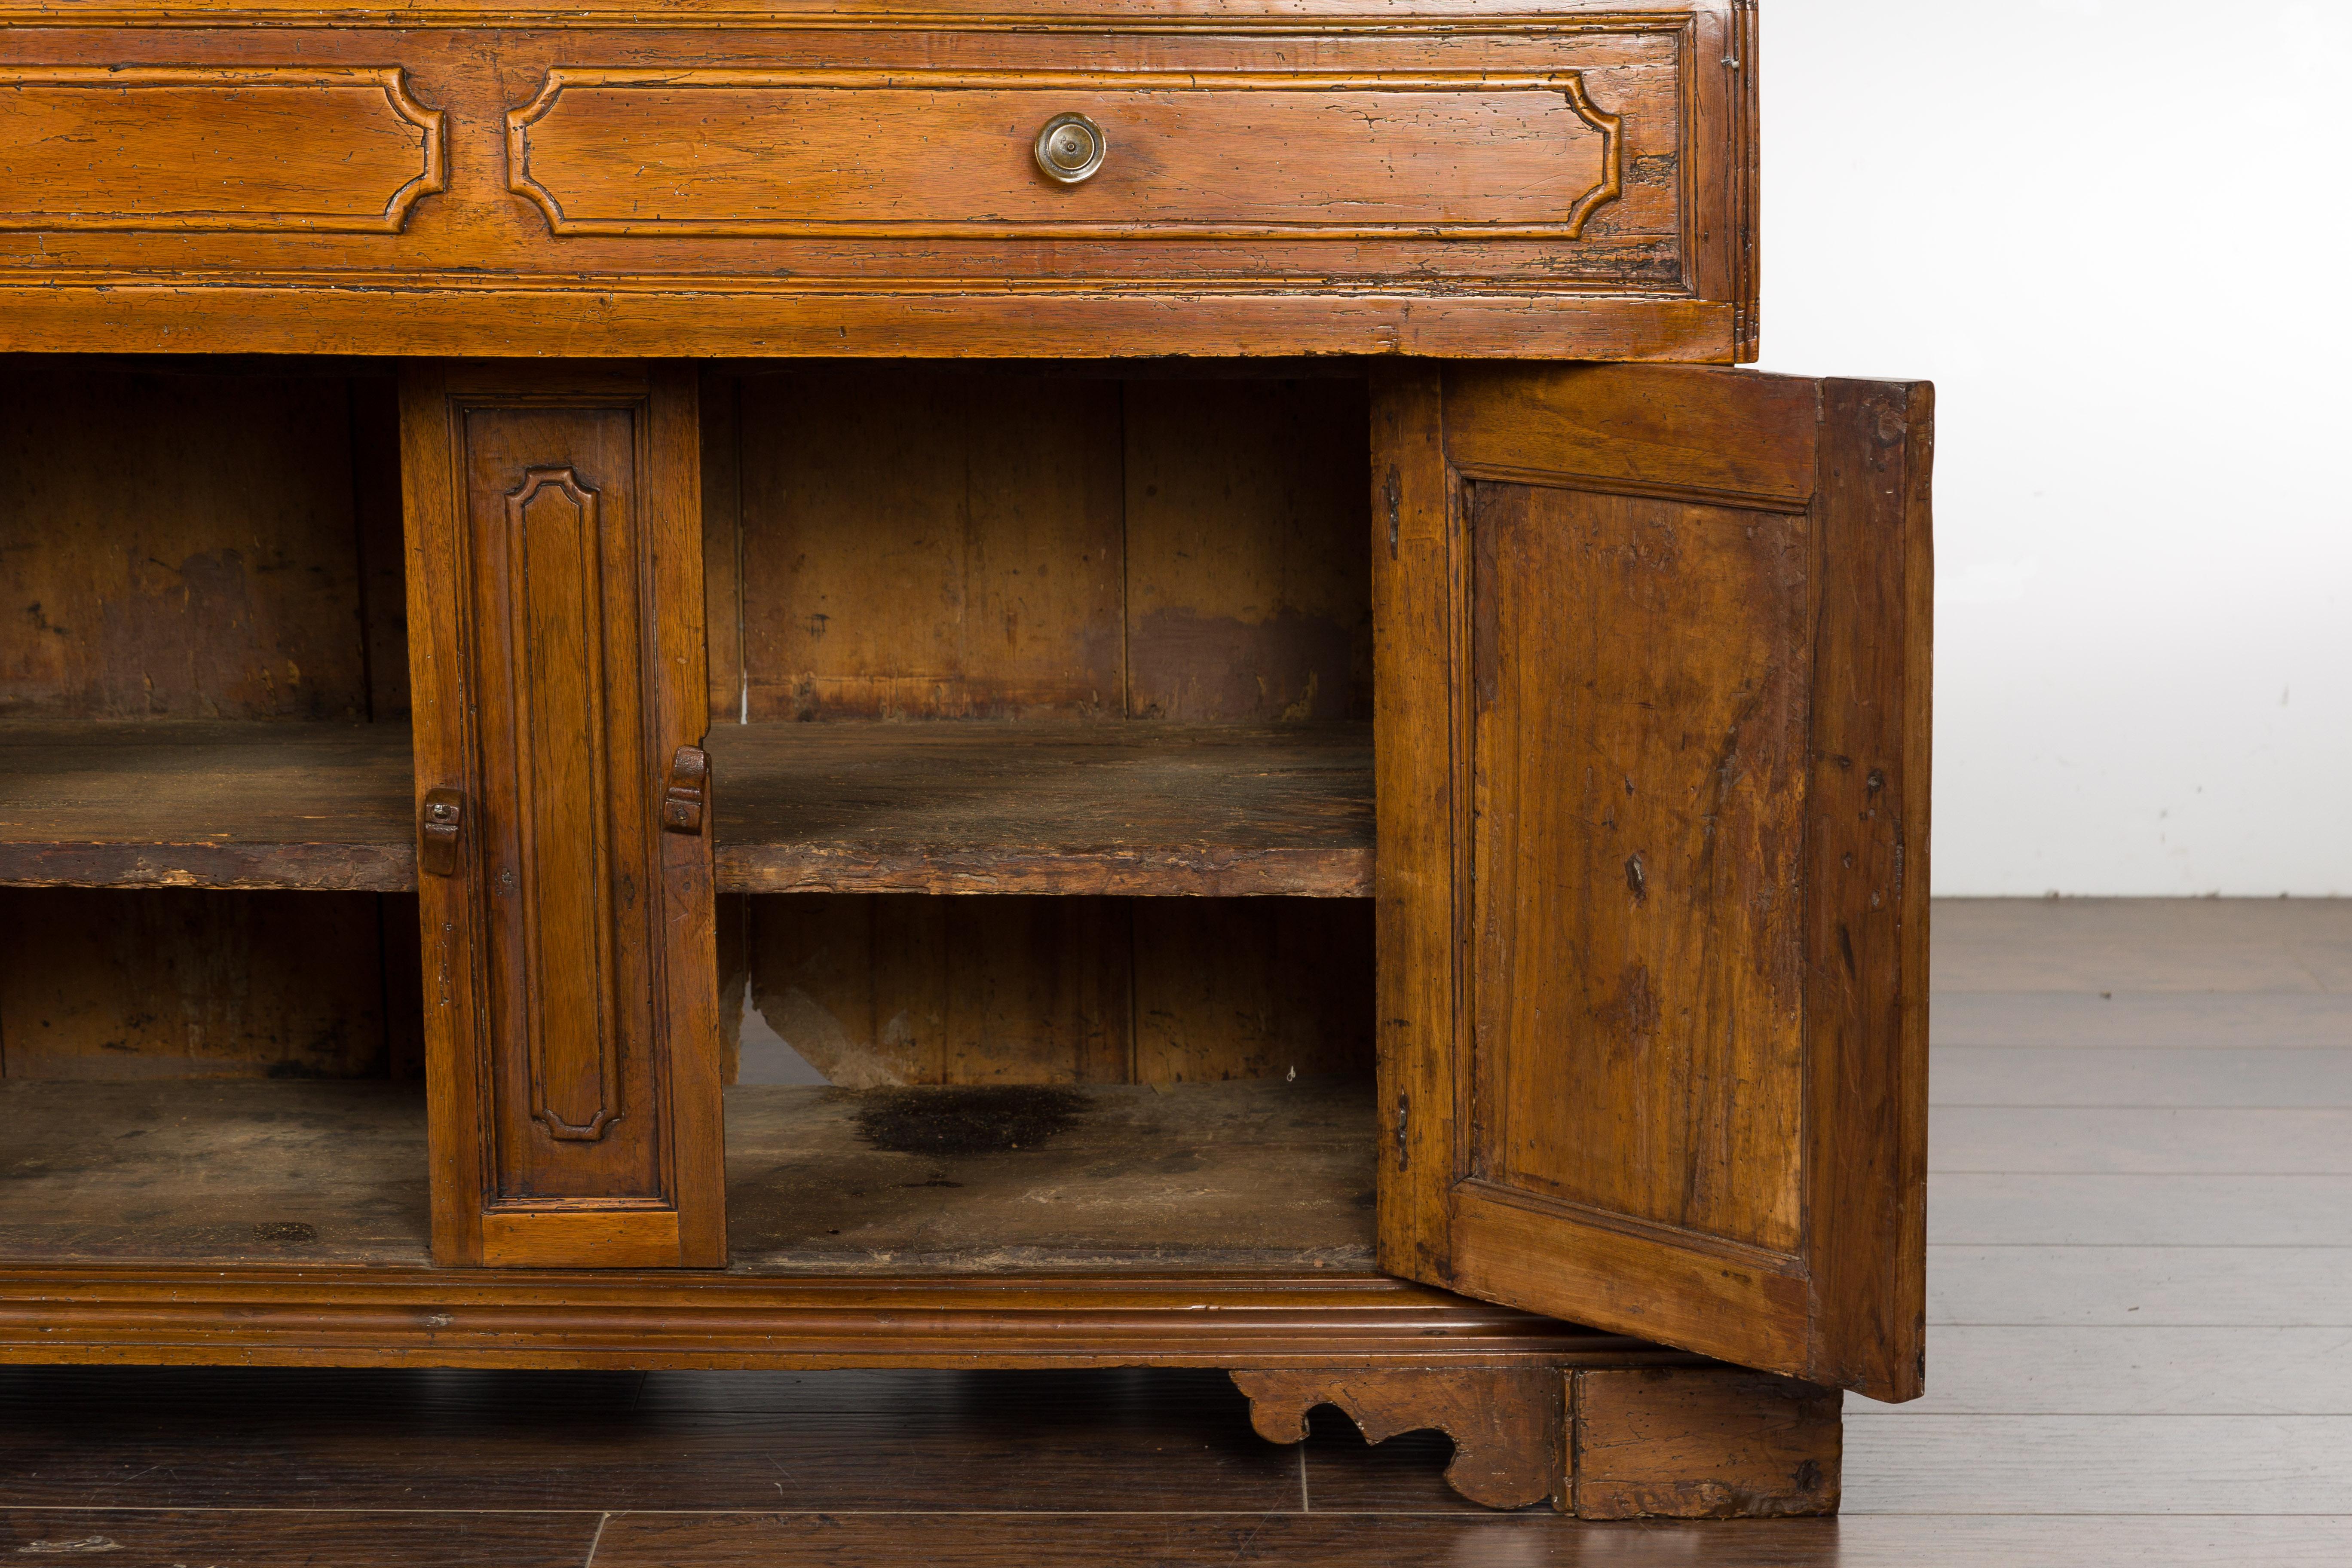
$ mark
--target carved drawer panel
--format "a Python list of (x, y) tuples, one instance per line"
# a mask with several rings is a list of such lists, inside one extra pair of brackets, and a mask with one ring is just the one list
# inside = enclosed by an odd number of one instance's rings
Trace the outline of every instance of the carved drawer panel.
[(147, 0), (0, 0), (0, 352), (148, 349), (478, 355), (1269, 353), (1380, 352), (1728, 361), (1753, 349), (1753, 78), (1744, 62), (1753, 15), (1728, 0), (1527, 0), (1507, 9), (1437, 0), (1366, 9), (1348, 0), (1059, 0), (1034, 14), (818, 0), (689, 0), (653, 10), (589, 0), (554, 11), (452, 5), (360, 18), (289, 0), (193, 0), (190, 8), (141, 9)]
[[(554, 234), (1147, 240), (1450, 238), (1509, 237), (1576, 241), (1592, 212), (1623, 194), (1622, 119), (1593, 102), (1580, 73), (1229, 72), (676, 71), (556, 69), (536, 100), (508, 116), (509, 184), (541, 205)], [(1083, 117), (1070, 151), (1076, 178), (1058, 177), (1035, 148), (1042, 130), (1066, 117)]]
[(414, 202), (444, 188), (442, 115), (410, 100), (398, 68), (0, 68), (0, 228), (68, 232), (109, 230), (399, 232)]

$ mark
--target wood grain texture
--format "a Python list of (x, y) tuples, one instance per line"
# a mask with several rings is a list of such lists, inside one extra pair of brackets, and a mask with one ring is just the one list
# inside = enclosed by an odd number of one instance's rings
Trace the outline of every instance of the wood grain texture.
[[(819, 1276), (993, 1274), (1183, 1268), (1228, 1274), (1370, 1271), (1370, 1084), (1358, 1078), (1167, 1087), (1094, 1087), (1056, 1104), (1065, 1125), (1034, 1116), (1033, 1134), (1009, 1147), (971, 1149), (975, 1121), (1024, 1115), (1033, 1097), (955, 1088), (850, 1090), (738, 1085), (727, 1096), (731, 1256), (738, 1272)], [(908, 1136), (894, 1138), (882, 1130), (904, 1123)], [(936, 1128), (943, 1147), (921, 1142)]]
[(443, 115), (410, 98), (401, 69), (161, 67), (0, 67), (0, 139), (15, 177), (0, 231), (279, 231), (398, 234), (416, 201), (445, 188)]
[(1370, 462), (1374, 621), (1380, 1154), (1378, 1218), (1381, 1268), (1410, 1279), (1452, 1279), (1451, 1229), (1442, 1174), (1455, 1163), (1455, 1137), (1445, 1108), (1455, 1095), (1451, 1044), (1459, 1026), (1458, 933), (1467, 925), (1453, 847), (1461, 811), (1454, 769), (1461, 711), (1450, 675), (1466, 629), (1457, 611), (1462, 559), (1456, 547), (1458, 486), (1444, 458), (1444, 390), (1440, 366), (1384, 367), (1373, 383)]
[[(143, 1468), (162, 1461), (142, 1495), (181, 1505), (261, 1496), (278, 1509), (415, 1507), (423, 1493), (448, 1507), (555, 1511), (611, 1509), (898, 1510), (929, 1492), (1029, 1516), (1130, 1507), (1134, 1466), (1155, 1467), (1160, 1500), (1231, 1507), (1297, 1506), (1297, 1460), (1251, 1436), (1240, 1395), (1216, 1373), (1117, 1373), (854, 1372), (828, 1378), (757, 1377), (753, 1397), (697, 1399), (629, 1374), (457, 1376), (332, 1372), (306, 1381), (361, 1407), (290, 1423), (281, 1403), (307, 1379), (280, 1373), (214, 1374), (215, 1387), (248, 1396), (225, 1410), (190, 1372), (144, 1375), (158, 1389), (138, 1442), (124, 1394), (142, 1374), (96, 1370), (0, 1374), (10, 1465), (37, 1470), (40, 1485), (12, 1491), (11, 1503), (106, 1502)], [(995, 1441), (944, 1443), (984, 1411)], [(482, 1465), (480, 1440), (500, 1434), (510, 1463)]]
[(1939, 942), (1937, 984), (1956, 1007), (1976, 1006), (1978, 996), (2051, 995), (2050, 1005), (2089, 1027), (2103, 1013), (2115, 1022), (2158, 1012), (2256, 1028), (2259, 1016), (2294, 1005), (2321, 1007), (2317, 994), (2352, 991), (2340, 962), (2352, 948), (2352, 914), (2345, 899), (1989, 899), (1947, 900), (1949, 938)]
[(772, 1370), (873, 1368), (1231, 1367), (1696, 1365), (1687, 1354), (1448, 1295), (1382, 1276), (1323, 1270), (1306, 1278), (1144, 1272), (849, 1279), (632, 1271), (453, 1271), (405, 1267), (336, 1270), (211, 1262), (108, 1270), (0, 1269), (0, 1363), (204, 1364), (231, 1359), (247, 1366)]
[[(719, 784), (715, 877), (726, 890), (1353, 896), (1369, 894), (1372, 829), (1368, 726), (840, 724), (722, 726), (709, 734)], [(108, 724), (0, 721), (0, 882), (36, 885), (410, 889), (416, 886), (410, 733), (405, 726), (195, 722)]]
[[(265, 144), (234, 220), (294, 222), (271, 233), (98, 231), (74, 226), (81, 204), (0, 240), (6, 349), (765, 355), (1372, 352), (1737, 357), (1748, 315), (1743, 194), (1753, 182), (1745, 72), (1721, 68), (1738, 25), (1730, 0), (1492, 18), (1248, 14), (1075, 11), (1034, 28), (933, 16), (762, 15), (755, 29), (673, 12), (582, 32), (578, 15), (509, 16), (494, 30), (462, 12), (419, 15), (398, 36), (345, 19), (307, 32), (300, 71), (341, 79), (397, 68), (448, 128), (447, 189), (415, 205), (398, 234), (325, 233), (322, 223), (400, 226), (384, 183), (328, 163), (333, 138)], [(205, 77), (299, 68), (251, 52), (249, 26), (205, 26), (195, 15), (94, 27), (90, 13), (11, 30), (0, 67), (94, 74), (134, 54), (154, 69)], [(1092, 103), (1121, 151), (1087, 186), (1052, 188), (1027, 163), (1038, 121), (1073, 102)], [(162, 163), (149, 117), (132, 116), (47, 182), (88, 164)], [(929, 154), (857, 132), (893, 112), (928, 128)], [(236, 129), (268, 117), (259, 84), (225, 96)], [(286, 185), (346, 187), (369, 195), (301, 198)], [(377, 94), (377, 120), (422, 137)], [(1293, 150), (1277, 161), (1252, 154), (1277, 136)], [(508, 148), (508, 114), (530, 120)]]
[[(2007, 991), (1969, 992), (1938, 991), (1933, 1000), (1931, 1032), (1937, 1047), (2061, 1047), (2077, 1052), (2113, 1048), (2230, 1050), (2250, 1047), (2278, 1051), (2341, 1047), (2352, 1038), (2352, 994), (2297, 990), (2254, 992)], [(1938, 922), (1949, 921), (1962, 900), (1938, 900)], [(1939, 943), (1937, 977), (1945, 973), (1947, 949)]]
[(378, 354), (551, 358), (587, 351), (615, 357), (724, 356), (908, 358), (1354, 355), (1727, 363), (1734, 357), (1734, 307), (1712, 300), (1514, 294), (1380, 292), (1328, 296), (1289, 289), (1187, 287), (1061, 293), (929, 284), (874, 292), (695, 273), (571, 300), (571, 277), (499, 280), (454, 274), (439, 286), (429, 315), (399, 315), (413, 281), (395, 271), (352, 277), (338, 270), (267, 280), (126, 280), (103, 268), (20, 284), (0, 276), (0, 352)]
[(409, 1037), (409, 1019), (389, 1019), (380, 900), (363, 894), (0, 889), (0, 930), (7, 932), (6, 962), (0, 964), (0, 1076), (7, 1079), (155, 1080), (222, 1078), (341, 1079), (384, 1077)]
[(1928, 1249), (1929, 1323), (2260, 1326), (2282, 1323), (2352, 1328), (2352, 1252), (2336, 1244), (2234, 1247), (2225, 1239), (2207, 1246), (2166, 1244), (2068, 1246), (2063, 1244), (1990, 1243), (1932, 1245)]
[(1848, 1487), (1846, 1512), (2072, 1514), (2095, 1499), (2099, 1511), (2125, 1515), (2202, 1514), (2330, 1514), (2340, 1507), (2343, 1476), (2352, 1461), (2352, 1416), (1938, 1416), (1857, 1410), (1847, 1419), (1847, 1456), (1853, 1473), (1871, 1475), (1870, 1483)]
[(1935, 437), (1933, 389), (1925, 384), (1823, 382), (1815, 503), (1821, 583), (1814, 656), (1805, 882), (1807, 1253), (1818, 1300), (1807, 1376), (1885, 1398), (1915, 1398), (1923, 1389), (1927, 1143), (1929, 863), (1933, 580), (1931, 482)]
[(368, 690), (365, 716), (375, 722), (405, 721), (410, 710), (404, 521), (401, 495), (397, 379), (390, 374), (353, 374), (347, 383), (353, 517), (357, 540), (360, 626)]
[[(2139, 1323), (2146, 1313), (2128, 1313), (2126, 1325), (1937, 1325), (1930, 1328), (1935, 1374), (1929, 1393), (1911, 1410), (1948, 1415), (2339, 1415), (2352, 1411), (2352, 1338), (2337, 1328), (2256, 1326), (2177, 1327)], [(2296, 1304), (2275, 1300), (2270, 1316), (2286, 1318)]]
[(2024, 1561), (2061, 1568), (2126, 1561), (2150, 1568), (2209, 1568), (2215, 1563), (2256, 1561), (2281, 1568), (2334, 1568), (2352, 1548), (2352, 1518), (2083, 1519), (1848, 1517), (1843, 1520), (1582, 1525), (1546, 1515), (1402, 1517), (1374, 1511), (1322, 1511), (1223, 1518), (1167, 1513), (1052, 1521), (954, 1514), (851, 1517), (782, 1513), (685, 1516), (649, 1511), (612, 1516), (600, 1540), (597, 1562), (605, 1568), (645, 1568), (687, 1562), (719, 1568), (791, 1562), (796, 1553), (822, 1552), (841, 1568), (877, 1568), (914, 1561), (965, 1568), (1017, 1561), (1050, 1566), (1144, 1561), (1182, 1568), (1261, 1560), (1329, 1568), (1402, 1568), (1435, 1563), (1507, 1563), (1536, 1568), (1573, 1568), (1600, 1560), (1621, 1568), (1906, 1568), (1930, 1560), (1943, 1568), (2006, 1568)]
[(1929, 405), (1927, 389), (1646, 368), (1449, 366), (1439, 386), (1386, 388), (1375, 414), (1375, 496), (1391, 496), (1395, 575), (1378, 596), (1395, 721), (1381, 726), (1381, 883), (1400, 903), (1390, 963), (1384, 1032), (1401, 1095), (1382, 1265), (1412, 1277), (1640, 1332), (1759, 1367), (1900, 1398), (1918, 1391), (1925, 1184), (1925, 795)]
[(887, 368), (747, 379), (742, 391), (743, 607), (751, 714), (754, 719), (1021, 717), (1121, 712), (1119, 421), (1115, 386), (1013, 375), (921, 375)]
[[(1357, 241), (1396, 237), (1579, 239), (1595, 210), (1624, 199), (1624, 115), (1595, 105), (1581, 73), (1223, 71), (1209, 79), (1177, 63), (1174, 68), (1024, 73), (1000, 70), (550, 70), (537, 98), (506, 114), (509, 188), (539, 205), (553, 235), (1153, 241), (1285, 239)], [(1060, 112), (1087, 114), (1118, 147), (1080, 186), (1038, 179), (1019, 132)], [(1620, 233), (1647, 237), (1671, 260), (1675, 216), (1654, 177), (1641, 213), (1611, 215)], [(1613, 82), (1640, 95), (1673, 90), (1653, 47), (1646, 60), (1622, 62)], [(1279, 163), (1253, 167), (1250, 153), (1271, 145), (1286, 150)], [(906, 137), (874, 138), (877, 121), (906, 128)], [(1673, 110), (1645, 101), (1640, 109), (1664, 121)]]
[(148, 363), (17, 361), (0, 383), (0, 489), (10, 497), (7, 549), (0, 554), (0, 712), (20, 719), (365, 719), (372, 699), (362, 619), (352, 432), (343, 375), (230, 367), (180, 374)]
[(1369, 892), (1371, 852), (1370, 741), (1366, 726), (1329, 725), (1265, 728), (1149, 723), (1066, 726), (829, 722), (718, 727), (709, 736), (719, 797), (717, 877), (729, 891), (784, 891), (1360, 896)]
[(1384, 1369), (1353, 1373), (1246, 1371), (1234, 1373), (1235, 1384), (1250, 1400), (1253, 1429), (1273, 1443), (1297, 1443), (1309, 1436), (1308, 1413), (1317, 1405), (1332, 1405), (1349, 1415), (1369, 1443), (1379, 1444), (1409, 1430), (1444, 1430), (1454, 1442), (1454, 1454), (1445, 1471), (1446, 1481), (1462, 1496), (1487, 1507), (1510, 1510), (1549, 1500), (1559, 1511), (1569, 1511), (1571, 1464), (1567, 1443), (1569, 1385), (1559, 1371), (1532, 1367), (1467, 1374), (1446, 1369)]
[(1130, 718), (1212, 721), (1368, 719), (1371, 716), (1370, 572), (1361, 485), (1367, 416), (1365, 386), (1354, 380), (1196, 381), (1133, 379), (1123, 384), (1126, 712)]
[(457, 876), (423, 878), (436, 1117), (436, 1256), (448, 1262), (560, 1262), (562, 1232), (577, 1229), (580, 1254), (650, 1264), (660, 1235), (675, 1237), (670, 1262), (711, 1266), (725, 1257), (719, 1163), (717, 984), (709, 837), (659, 832), (654, 815), (672, 752), (708, 729), (695, 385), (688, 371), (478, 374), (428, 363), (407, 371), (401, 394), (409, 546), (416, 789), (458, 791), (470, 813)]
[(594, 1513), (479, 1512), (252, 1511), (227, 1507), (217, 1510), (0, 1510), (0, 1550), (37, 1556), (100, 1554), (126, 1568), (201, 1562), (248, 1568), (308, 1568), (321, 1563), (362, 1562), (383, 1568), (431, 1568), (468, 1559), (529, 1568), (574, 1568), (585, 1562), (600, 1520)]
[(1935, 1107), (2136, 1107), (2200, 1109), (2282, 1107), (2352, 1108), (2352, 1046), (2269, 1048), (2253, 1046), (2207, 1048), (2190, 1046), (1982, 1047), (1938, 1045), (1932, 1050), (1931, 1093)]
[(2352, 1247), (2352, 1177), (2332, 1174), (2043, 1174), (1948, 1173), (1938, 1177), (1929, 1238), (1948, 1246), (2206, 1247)]
[(1942, 1173), (2084, 1173), (2352, 1175), (2352, 1109), (2275, 1107), (2235, 1109), (2192, 1107), (1939, 1107), (1931, 1117), (1936, 1152), (1931, 1169)]
[(702, 550), (709, 711), (717, 723), (749, 721), (744, 646), (745, 622), (742, 575), (742, 440), (740, 378), (717, 366), (704, 366), (699, 375), (697, 402), (701, 429)]
[(416, 885), (409, 733), (402, 725), (289, 724), (181, 721), (132, 723), (80, 722), (0, 721), (0, 882), (20, 886), (264, 888), (395, 891)]
[(1801, 1226), (1799, 1079), (1804, 1042), (1803, 983), (1785, 932), (1782, 891), (1798, 881), (1802, 830), (1810, 589), (1806, 528), (1786, 516), (1520, 485), (1477, 484), (1470, 500), (1473, 726), (1472, 994), (1476, 1071), (1471, 1170), (1486, 1182), (1784, 1253), (1794, 1249)]
[(423, 1094), (414, 1084), (274, 1082), (229, 1084), (174, 1080), (121, 1083), (0, 1082), (0, 1251), (18, 1266), (176, 1261), (421, 1266), (428, 1260)]
[(1829, 1514), (1838, 1511), (1841, 1471), (1841, 1397), (1837, 1392), (1786, 1379), (1722, 1369), (1656, 1369), (1573, 1373), (1573, 1511), (1584, 1519), (1673, 1518), (1748, 1518)]
[(1365, 1073), (1374, 1061), (1376, 980), (1373, 910), (1368, 902), (1286, 900), (1219, 902), (1136, 900), (1128, 912), (1135, 940), (1133, 1082), (1167, 1084)]
[(1042, 896), (977, 900), (794, 894), (751, 902), (751, 1001), (773, 1032), (835, 1085), (853, 1089), (916, 1085), (1118, 1083), (1131, 1081), (1134, 964), (1128, 911), (1124, 900)]
[(1372, 952), (1367, 911), (1350, 900), (1146, 900), (1034, 896), (962, 900), (794, 894), (750, 901), (748, 936), (751, 998), (769, 1028), (834, 1084), (849, 1088), (931, 1084), (1194, 1082), (1362, 1070), (1370, 1053)]

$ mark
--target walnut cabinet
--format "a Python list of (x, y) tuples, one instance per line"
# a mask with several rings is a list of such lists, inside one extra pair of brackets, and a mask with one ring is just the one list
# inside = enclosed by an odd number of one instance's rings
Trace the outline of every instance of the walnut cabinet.
[(1273, 1441), (1333, 1403), (1371, 1437), (1442, 1428), (1465, 1496), (1603, 1519), (1833, 1510), (1842, 1390), (1900, 1401), (1922, 1391), (1931, 393), (1925, 384), (1760, 375), (1755, 357), (1756, 11), (1745, 0), (1504, 5), (829, 5), (310, 10), (294, 0), (0, 5), (0, 1361), (575, 1367), (1199, 1365), (1229, 1369)]

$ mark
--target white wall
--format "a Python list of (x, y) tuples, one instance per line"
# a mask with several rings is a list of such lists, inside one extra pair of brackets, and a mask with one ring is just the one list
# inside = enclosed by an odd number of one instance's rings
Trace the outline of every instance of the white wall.
[(2282, 0), (2245, 6), (2200, 0), (1762, 0), (1765, 370), (1932, 378), (1938, 387), (1935, 886), (1943, 894), (2352, 894), (2352, 0)]

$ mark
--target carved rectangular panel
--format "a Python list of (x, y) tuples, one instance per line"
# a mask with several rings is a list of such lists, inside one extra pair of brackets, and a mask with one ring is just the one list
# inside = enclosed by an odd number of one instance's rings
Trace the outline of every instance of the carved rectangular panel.
[(1801, 849), (1811, 605), (1811, 532), (1804, 517), (1639, 497), (1597, 496), (1549, 485), (1478, 483), (1465, 500), (1471, 560), (1471, 1006), (1475, 1094), (1470, 1169), (1501, 1186), (1787, 1252), (1798, 1238), (1801, 975), (1789, 911)]
[(413, 100), (398, 68), (26, 67), (0, 67), (0, 163), (8, 175), (0, 205), (0, 230), (310, 231), (397, 234), (418, 199), (444, 189), (443, 115)]
[[(509, 113), (509, 187), (539, 203), (556, 235), (711, 235), (1165, 239), (1470, 237), (1579, 238), (1591, 212), (1622, 195), (1622, 120), (1589, 97), (1582, 73), (1390, 72), (556, 70), (532, 102)], [(1101, 133), (1100, 168), (1074, 185), (1043, 176), (1032, 145), (1046, 123), (1064, 114), (1084, 115)]]
[(712, 1264), (723, 1258), (712, 889), (708, 831), (665, 830), (662, 811), (673, 753), (699, 742), (708, 721), (701, 656), (698, 439), (691, 374), (570, 375), (524, 367), (454, 374), (427, 364), (410, 371), (404, 392), (418, 791), (427, 827), (457, 844), (420, 878), (433, 1027), (427, 1034), (436, 1093), (436, 1255), (446, 1261), (550, 1266)]

